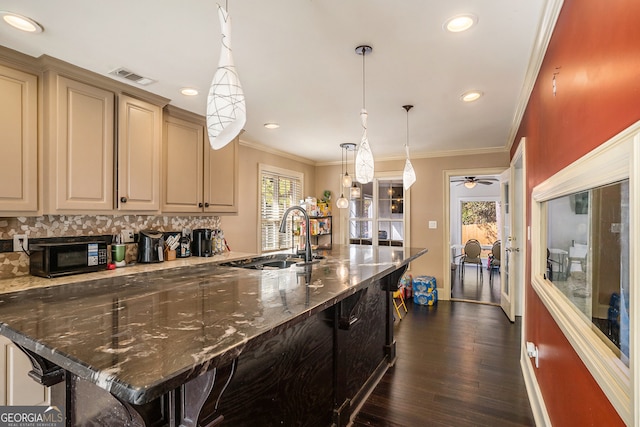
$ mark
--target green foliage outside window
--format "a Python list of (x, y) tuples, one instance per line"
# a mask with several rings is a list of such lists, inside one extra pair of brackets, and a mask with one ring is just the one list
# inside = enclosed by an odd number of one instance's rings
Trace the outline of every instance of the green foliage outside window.
[(477, 239), (482, 245), (490, 245), (498, 239), (497, 218), (497, 214), (496, 209), (497, 203), (493, 201), (471, 201), (467, 202), (462, 202), (461, 210), (462, 230), (462, 242), (466, 242), (469, 239)]
[(488, 201), (476, 201), (472, 202), (462, 202), (462, 225), (481, 224), (491, 224), (496, 223), (496, 203)]

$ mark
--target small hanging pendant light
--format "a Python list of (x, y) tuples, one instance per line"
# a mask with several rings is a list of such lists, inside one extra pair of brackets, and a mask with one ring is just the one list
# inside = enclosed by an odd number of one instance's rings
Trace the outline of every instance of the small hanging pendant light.
[(372, 46), (362, 45), (357, 47), (356, 48), (356, 53), (363, 56), (363, 107), (360, 114), (363, 131), (360, 144), (357, 153), (355, 161), (355, 173), (357, 181), (364, 184), (372, 181), (374, 176), (374, 158), (369, 144), (367, 132), (367, 122), (368, 114), (365, 105), (365, 56), (372, 52)]
[(246, 122), (246, 110), (244, 94), (234, 64), (231, 47), (231, 25), (230, 18), (226, 10), (218, 5), (218, 14), (222, 33), (221, 48), (218, 67), (214, 75), (208, 96), (206, 117), (209, 140), (212, 149), (219, 149), (225, 146), (240, 134)]
[(344, 162), (343, 167), (344, 165), (344, 173), (342, 176), (342, 186), (345, 188), (350, 188), (353, 181), (351, 177), (348, 173), (348, 169), (345, 164), (348, 163), (348, 151), (355, 149), (355, 144), (351, 143), (343, 143), (339, 146), (347, 152), (345, 156)]
[[(357, 184), (355, 180), (354, 180), (350, 189), (350, 198), (352, 199), (356, 199), (360, 197), (361, 195), (361, 190), (359, 186)], [(354, 154), (354, 175), (355, 173), (355, 152)], [(355, 144), (352, 144), (353, 148), (352, 149), (353, 152), (355, 149)], [(348, 158), (347, 160), (347, 165), (348, 163)]]
[(416, 177), (415, 172), (410, 160), (409, 155), (409, 120), (408, 116), (409, 110), (413, 108), (413, 105), (405, 105), (402, 107), (406, 110), (407, 116), (407, 139), (405, 144), (406, 160), (404, 169), (403, 174), (403, 186), (405, 190), (408, 190), (411, 186), (416, 181)]
[[(347, 172), (346, 174), (345, 161), (345, 151), (347, 151), (349, 146), (354, 146), (355, 144), (344, 143), (340, 144), (341, 150), (341, 172), (343, 189), (346, 187), (350, 187), (351, 183), (347, 186), (345, 186), (345, 176), (349, 177)], [(341, 209), (347, 208), (349, 204), (348, 200), (344, 196), (344, 191), (342, 191), (340, 196), (336, 202), (336, 206)]]

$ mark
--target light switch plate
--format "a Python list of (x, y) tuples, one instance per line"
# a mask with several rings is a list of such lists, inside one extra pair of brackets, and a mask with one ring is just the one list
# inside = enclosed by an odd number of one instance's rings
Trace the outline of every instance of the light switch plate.
[(121, 230), (121, 243), (130, 243), (134, 242), (134, 233), (132, 229)]
[[(28, 238), (27, 234), (17, 234), (13, 236), (13, 251), (16, 252), (20, 252), (28, 250)], [(21, 243), (22, 240), (22, 245)]]
[(436, 229), (437, 227), (437, 221), (429, 221), (428, 225), (429, 229)]

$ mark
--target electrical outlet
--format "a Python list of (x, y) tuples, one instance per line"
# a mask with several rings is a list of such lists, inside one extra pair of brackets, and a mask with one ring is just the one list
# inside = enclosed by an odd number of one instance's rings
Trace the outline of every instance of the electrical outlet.
[(21, 252), (24, 250), (28, 250), (28, 239), (27, 234), (17, 234), (13, 236), (13, 251), (16, 252)]
[(121, 231), (121, 243), (133, 243), (134, 241), (134, 234), (133, 230), (129, 229), (127, 229)]

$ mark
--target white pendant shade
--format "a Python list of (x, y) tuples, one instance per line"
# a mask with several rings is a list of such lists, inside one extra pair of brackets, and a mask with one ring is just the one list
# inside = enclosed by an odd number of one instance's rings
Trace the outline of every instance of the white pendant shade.
[(344, 188), (348, 188), (351, 187), (352, 181), (352, 180), (351, 176), (347, 173), (344, 174), (342, 180), (342, 185)]
[(409, 151), (409, 125), (408, 112), (414, 107), (411, 105), (404, 105), (403, 107), (407, 114), (407, 140), (405, 144), (406, 159), (405, 166), (403, 172), (403, 186), (405, 191), (409, 189), (416, 181), (416, 175), (413, 167), (410, 160)]
[(356, 186), (355, 183), (354, 184), (350, 189), (350, 195), (352, 199), (356, 199), (360, 197), (361, 195), (361, 191), (360, 187)]
[(210, 145), (214, 149), (219, 149), (225, 146), (240, 134), (246, 122), (246, 112), (245, 99), (239, 79), (233, 61), (231, 47), (231, 39), (230, 35), (231, 25), (230, 18), (226, 10), (219, 6), (218, 12), (222, 33), (220, 57), (217, 70), (214, 75), (208, 96), (207, 107), (207, 126)]
[(408, 190), (411, 186), (416, 181), (416, 177), (414, 169), (408, 157), (407, 157), (403, 173), (403, 186), (405, 190)]
[(341, 209), (347, 208), (349, 204), (348, 200), (344, 197), (344, 194), (341, 194), (340, 198), (336, 200), (336, 206)]
[(361, 141), (357, 151), (355, 162), (355, 172), (357, 181), (363, 184), (365, 184), (372, 181), (374, 176), (374, 160), (368, 140), (367, 129), (367, 122), (368, 114), (366, 110), (363, 108), (360, 114), (363, 131)]

